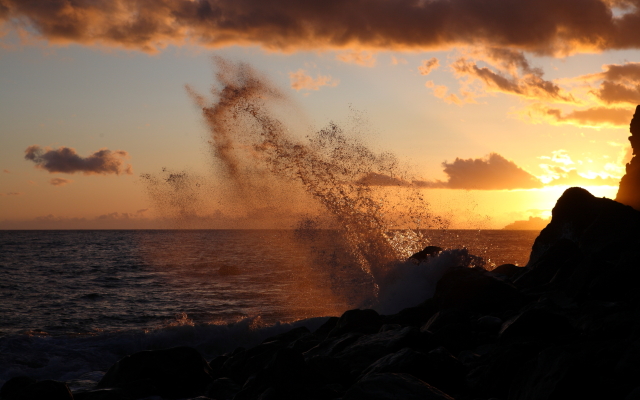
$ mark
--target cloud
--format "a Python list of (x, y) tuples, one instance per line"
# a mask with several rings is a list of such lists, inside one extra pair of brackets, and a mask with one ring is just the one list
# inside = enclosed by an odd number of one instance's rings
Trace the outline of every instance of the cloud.
[(336, 87), (340, 81), (329, 76), (318, 75), (316, 79), (307, 74), (303, 69), (300, 69), (296, 72), (290, 72), (289, 75), (291, 83), (291, 88), (292, 88), (298, 91), (303, 90), (319, 90), (323, 86)]
[(9, 170), (5, 169), (3, 169), (3, 172), (6, 173), (11, 173)]
[(392, 56), (391, 57), (391, 63), (392, 65), (407, 64), (408, 62), (406, 59), (398, 57)]
[(65, 185), (73, 182), (73, 180), (61, 178), (53, 178), (50, 180), (50, 184), (54, 186), (63, 186)]
[(112, 151), (106, 149), (102, 149), (97, 151), (85, 158), (79, 156), (73, 148), (65, 147), (60, 147), (57, 149), (53, 149), (46, 147), (43, 149), (37, 145), (31, 145), (25, 151), (25, 159), (35, 162), (37, 168), (43, 169), (51, 173), (59, 172), (72, 174), (80, 171), (86, 175), (97, 174), (114, 174), (118, 175), (123, 174), (133, 174), (131, 165), (124, 163), (123, 159), (128, 157), (128, 153), (122, 150)]
[(565, 113), (561, 110), (557, 108), (551, 108), (538, 105), (534, 105), (521, 114), (527, 117), (534, 121), (538, 121), (542, 120), (555, 125), (565, 124), (569, 124), (587, 127), (601, 127), (605, 126), (616, 127), (628, 126), (632, 118), (634, 112), (634, 108), (618, 108), (594, 107), (581, 110), (575, 110)]
[(461, 45), (479, 45), (514, 48), (541, 54), (564, 54), (573, 52), (637, 48), (640, 44), (640, 11), (638, 7), (620, 8), (620, 2), (593, 0), (533, 0), (527, 1), (495, 0), (488, 6), (485, 0), (451, 0), (447, 1), (383, 0), (324, 1), (312, 0), (302, 2), (281, 0), (265, 2), (260, 0), (79, 0), (72, 1), (48, 0), (31, 1), (16, 0), (3, 0), (0, 4), (0, 20), (27, 32), (33, 32), (55, 43), (103, 44), (156, 52), (170, 44), (193, 44), (216, 47), (232, 45), (259, 45), (265, 48), (281, 50), (343, 48), (411, 50), (441, 49)]
[(611, 64), (603, 66), (604, 72), (595, 74), (586, 75), (576, 78), (577, 81), (601, 81), (599, 87), (590, 91), (601, 103), (609, 105), (614, 104), (623, 103), (635, 105), (640, 103), (640, 63), (636, 62), (629, 62), (621, 65)]
[(376, 60), (373, 54), (368, 52), (351, 51), (338, 54), (335, 58), (341, 61), (347, 63), (355, 64), (366, 67), (372, 67), (376, 65)]
[(22, 192), (8, 192), (6, 193), (0, 193), (0, 197), (11, 196), (19, 196), (23, 194)]
[(601, 177), (603, 176), (595, 175), (592, 179), (579, 174), (576, 169), (571, 169), (564, 172), (561, 177), (555, 179), (547, 183), (546, 186), (614, 186), (618, 186), (621, 178), (616, 178), (609, 176)]
[(444, 171), (448, 176), (448, 181), (418, 181), (413, 183), (421, 187), (478, 190), (501, 190), (542, 188), (543, 184), (535, 177), (519, 167), (513, 162), (496, 153), (491, 153), (486, 158), (470, 159), (464, 159), (456, 158), (453, 163), (443, 162)]
[[(472, 81), (477, 80), (481, 82), (484, 90), (515, 95), (529, 99), (566, 103), (577, 103), (576, 99), (570, 94), (565, 92), (556, 83), (542, 79), (542, 70), (530, 68), (525, 59), (514, 59), (512, 53), (505, 52), (499, 61), (510, 73), (508, 77), (487, 67), (478, 67), (477, 63), (464, 58), (460, 58), (450, 66), (459, 78), (465, 77)], [(522, 77), (517, 74), (517, 67), (523, 70)], [(511, 56), (511, 59), (504, 58), (505, 55)], [(496, 57), (496, 53), (489, 56)]]
[(427, 75), (433, 70), (437, 69), (440, 65), (439, 60), (434, 57), (428, 60), (423, 60), (422, 65), (419, 66), (418, 69), (421, 75)]

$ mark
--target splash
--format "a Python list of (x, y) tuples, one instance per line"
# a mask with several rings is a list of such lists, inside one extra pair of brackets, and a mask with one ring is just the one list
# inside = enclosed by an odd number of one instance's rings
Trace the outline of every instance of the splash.
[(218, 86), (213, 86), (210, 100), (187, 85), (187, 91), (201, 110), (211, 133), (211, 151), (229, 180), (236, 199), (245, 202), (258, 198), (261, 202), (274, 197), (286, 203), (286, 196), (277, 195), (273, 188), (277, 186), (286, 187), (285, 193), (305, 193), (307, 199), (320, 206), (330, 226), (337, 228), (363, 271), (375, 277), (385, 275), (393, 263), (428, 243), (424, 229), (442, 228), (447, 223), (431, 215), (428, 204), (417, 188), (405, 185), (401, 198), (389, 189), (367, 183), (367, 178), (381, 176), (402, 182), (409, 182), (395, 155), (387, 152), (376, 153), (336, 123), (331, 123), (323, 129), (307, 134), (305, 142), (296, 138), (282, 118), (277, 118), (278, 108), (283, 115), (298, 113), (291, 100), (265, 77), (246, 64), (236, 64), (216, 58)]

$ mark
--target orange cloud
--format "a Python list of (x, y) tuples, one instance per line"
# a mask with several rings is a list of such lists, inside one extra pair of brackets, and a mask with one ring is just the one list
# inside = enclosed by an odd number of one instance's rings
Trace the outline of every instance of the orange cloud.
[(50, 180), (50, 184), (54, 186), (63, 186), (65, 185), (73, 182), (73, 180), (66, 179), (62, 178), (53, 178)]
[(538, 105), (530, 107), (524, 114), (529, 117), (532, 121), (537, 122), (541, 120), (555, 125), (564, 124), (576, 125), (586, 127), (600, 127), (604, 126), (617, 127), (628, 126), (634, 112), (633, 108), (617, 108), (595, 107), (582, 110), (575, 110), (565, 113), (561, 110), (556, 108), (550, 108)]
[(60, 147), (56, 149), (47, 148), (43, 149), (37, 145), (31, 145), (25, 151), (25, 159), (35, 162), (37, 168), (43, 169), (51, 173), (59, 172), (72, 174), (80, 171), (86, 175), (97, 174), (113, 174), (117, 175), (124, 174), (133, 174), (131, 165), (125, 164), (123, 159), (128, 157), (128, 153), (122, 150), (112, 151), (105, 149), (97, 151), (85, 158), (79, 156), (73, 148), (65, 147)]
[(18, 196), (24, 194), (21, 192), (8, 192), (6, 193), (0, 193), (0, 197), (11, 196)]
[(491, 153), (486, 158), (470, 159), (464, 159), (456, 158), (453, 163), (443, 162), (444, 171), (448, 176), (448, 181), (417, 181), (413, 183), (419, 187), (438, 188), (487, 190), (522, 189), (540, 188), (544, 185), (534, 176), (519, 167), (513, 162), (496, 153)]
[(604, 176), (596, 175), (592, 178), (584, 176), (578, 173), (576, 169), (571, 169), (567, 170), (563, 170), (561, 176), (547, 183), (545, 186), (618, 186), (619, 184), (620, 178), (616, 178), (611, 176)]
[(486, 45), (515, 48), (540, 54), (564, 54), (583, 51), (638, 48), (640, 44), (640, 7), (620, 8), (620, 2), (593, 0), (532, 0), (528, 1), (494, 0), (489, 8), (484, 0), (416, 1), (360, 0), (328, 3), (320, 0), (297, 2), (278, 0), (268, 2), (253, 0), (80, 0), (69, 1), (49, 0), (30, 1), (18, 0), (3, 0), (0, 4), (0, 20), (11, 26), (27, 26), (27, 30), (55, 43), (105, 44), (156, 52), (170, 44), (189, 43), (208, 46), (245, 45), (259, 45), (269, 49), (290, 50), (318, 48), (349, 48), (412, 50), (438, 49), (460, 45)]
[[(456, 74), (460, 77), (468, 77), (471, 81), (476, 80), (480, 81), (483, 85), (484, 90), (499, 92), (515, 95), (530, 99), (567, 103), (577, 103), (572, 94), (567, 94), (556, 84), (550, 81), (547, 81), (542, 78), (542, 71), (538, 69), (531, 69), (528, 64), (520, 65), (524, 72), (522, 76), (506, 76), (487, 67), (478, 67), (476, 63), (463, 58), (461, 58), (451, 65)], [(511, 69), (517, 66), (517, 64), (507, 64), (506, 67)]]
[(422, 65), (418, 67), (418, 69), (421, 75), (427, 75), (432, 71), (436, 69), (440, 66), (439, 60), (434, 57), (428, 60), (423, 60)]
[(341, 61), (347, 63), (355, 64), (366, 67), (372, 67), (376, 65), (376, 60), (373, 54), (368, 52), (364, 52), (352, 51), (338, 54), (335, 58)]
[(323, 86), (328, 86), (333, 87), (338, 86), (339, 80), (334, 79), (330, 76), (318, 75), (316, 79), (307, 74), (303, 69), (300, 69), (296, 72), (290, 72), (289, 75), (291, 83), (291, 88), (292, 88), (298, 91), (303, 90), (319, 90)]

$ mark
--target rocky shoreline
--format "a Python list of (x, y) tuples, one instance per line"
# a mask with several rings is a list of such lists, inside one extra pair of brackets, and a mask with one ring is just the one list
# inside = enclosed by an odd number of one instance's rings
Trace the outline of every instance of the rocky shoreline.
[(48, 399), (52, 400), (217, 399), (249, 400), (290, 399), (328, 400), (401, 399), (515, 400), (595, 398), (632, 400), (640, 397), (640, 212), (610, 199), (596, 198), (582, 188), (567, 189), (553, 209), (552, 220), (535, 241), (527, 267), (505, 264), (489, 272), (479, 267), (450, 268), (438, 282), (434, 297), (394, 315), (379, 315), (375, 310), (351, 310), (330, 319), (314, 332), (302, 327), (267, 339), (251, 349), (238, 348), (207, 362), (195, 349), (187, 347), (147, 351), (129, 355), (113, 365), (93, 390), (72, 393), (64, 382), (17, 377), (6, 382), (0, 390), (2, 400)]

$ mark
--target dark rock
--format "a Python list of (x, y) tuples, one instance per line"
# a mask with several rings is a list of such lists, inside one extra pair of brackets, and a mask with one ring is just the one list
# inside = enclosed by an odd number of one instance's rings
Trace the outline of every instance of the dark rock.
[(455, 394), (463, 390), (465, 385), (464, 380), (466, 373), (465, 367), (454, 357), (443, 348), (434, 350), (426, 354), (414, 350), (409, 348), (405, 348), (397, 352), (390, 354), (379, 359), (364, 370), (359, 380), (369, 375), (381, 373), (407, 373), (447, 393)]
[(74, 400), (134, 400), (134, 397), (133, 397), (125, 391), (121, 389), (99, 389), (95, 390), (92, 390), (74, 393), (73, 392)]
[(338, 384), (342, 386), (349, 386), (354, 383), (354, 378), (351, 374), (351, 371), (347, 363), (343, 360), (334, 357), (324, 356), (318, 356), (306, 360), (307, 364), (311, 369), (312, 373), (319, 377), (321, 380), (330, 384)]
[(303, 326), (301, 327), (295, 328), (287, 332), (282, 333), (268, 338), (263, 341), (263, 343), (276, 342), (281, 342), (290, 343), (299, 338), (305, 335), (310, 333), (309, 329)]
[(189, 347), (176, 347), (171, 349), (143, 351), (125, 357), (112, 366), (98, 384), (96, 388), (121, 388), (138, 397), (157, 395), (170, 398), (194, 397), (203, 394), (206, 388), (212, 381), (212, 370), (197, 350)]
[(512, 382), (526, 363), (535, 358), (540, 349), (535, 343), (514, 343), (496, 347), (495, 346), (494, 350), (481, 357), (481, 362), (476, 365), (469, 373), (466, 378), (467, 384), (477, 396), (489, 397), (494, 396), (499, 398), (506, 399)]
[(443, 251), (443, 249), (437, 246), (427, 246), (422, 250), (418, 252), (413, 254), (409, 259), (409, 260), (413, 260), (417, 262), (421, 262), (431, 256), (434, 256), (439, 254), (439, 253)]
[(513, 340), (526, 338), (538, 340), (554, 340), (575, 334), (576, 332), (568, 318), (545, 310), (537, 309), (530, 309), (505, 322), (501, 328), (500, 335), (501, 340)]
[(629, 392), (627, 396), (624, 397), (624, 400), (640, 400), (640, 386), (638, 386), (630, 392)]
[(229, 378), (219, 378), (214, 381), (210, 384), (206, 390), (206, 396), (218, 400), (223, 400), (232, 399), (242, 388), (242, 387)]
[(568, 239), (562, 238), (550, 244), (548, 249), (533, 263), (514, 281), (515, 285), (522, 288), (529, 288), (546, 284), (550, 282), (556, 275), (561, 274), (557, 281), (566, 280), (582, 260), (583, 255), (576, 243)]
[(309, 333), (300, 337), (294, 341), (290, 343), (287, 347), (298, 352), (303, 353), (316, 346), (321, 343), (321, 338), (317, 335)]
[(523, 267), (520, 267), (513, 264), (503, 264), (499, 266), (490, 271), (493, 272), (491, 273), (503, 275), (509, 277), (511, 277), (522, 271)]
[(317, 329), (313, 333), (318, 336), (324, 338), (335, 328), (340, 318), (338, 317), (331, 317)]
[(433, 298), (441, 309), (459, 308), (481, 312), (490, 312), (504, 308), (517, 306), (522, 300), (522, 294), (510, 284), (489, 275), (486, 271), (479, 268), (467, 268), (459, 267), (449, 269), (437, 283), (435, 293)]
[(37, 380), (30, 377), (24, 376), (18, 376), (10, 379), (6, 381), (0, 389), (0, 397), (3, 399), (10, 399), (17, 395), (28, 386), (29, 386), (37, 382)]
[(633, 156), (630, 162), (626, 164), (626, 173), (622, 178), (619, 185), (619, 189), (616, 197), (616, 201), (631, 206), (637, 210), (640, 210), (640, 161), (637, 156), (640, 146), (640, 106), (636, 106), (636, 110), (630, 125), (631, 136), (629, 138), (633, 152)]
[(378, 331), (383, 322), (381, 317), (375, 310), (369, 309), (353, 309), (345, 312), (338, 320), (335, 327), (329, 332), (328, 336), (333, 337), (339, 336), (349, 332), (374, 333)]
[(424, 332), (427, 331), (433, 333), (432, 342), (441, 344), (452, 352), (457, 353), (463, 350), (472, 348), (476, 346), (476, 336), (473, 327), (472, 321), (469, 313), (459, 309), (449, 309), (436, 313), (420, 330)]
[(0, 391), (3, 400), (73, 400), (74, 398), (66, 383), (52, 380), (36, 381), (27, 377), (18, 377), (7, 380)]
[(241, 391), (234, 398), (234, 400), (252, 399), (265, 396), (266, 391), (270, 390), (274, 393), (268, 396), (274, 396), (277, 392), (279, 398), (315, 398), (313, 392), (313, 388), (319, 386), (320, 382), (314, 375), (301, 354), (285, 347), (275, 353), (268, 362), (264, 364), (263, 369), (251, 376), (243, 386)]
[(406, 308), (395, 314), (382, 316), (384, 323), (389, 324), (399, 324), (403, 326), (411, 325), (410, 326), (420, 327), (426, 323), (433, 315), (437, 310), (437, 305), (433, 299), (429, 299), (418, 306)]
[(355, 332), (347, 333), (339, 337), (329, 337), (316, 346), (303, 353), (306, 359), (308, 359), (319, 356), (334, 356), (351, 344), (358, 340), (363, 334)]
[(211, 375), (213, 379), (224, 376), (224, 367), (223, 369), (224, 364), (229, 358), (229, 356), (224, 355), (220, 355), (209, 362), (209, 365), (211, 369)]
[(223, 365), (223, 372), (226, 376), (231, 378), (240, 384), (246, 381), (248, 377), (255, 374), (261, 370), (266, 362), (272, 358), (275, 353), (287, 345), (284, 343), (275, 341), (261, 344), (250, 349), (239, 352), (228, 358)]
[(558, 399), (601, 398), (620, 398), (610, 391), (611, 387), (604, 382), (602, 373), (606, 371), (606, 365), (598, 365), (598, 358), (592, 353), (596, 352), (594, 346), (588, 344), (577, 347), (551, 347), (544, 350), (533, 360), (523, 367), (519, 375), (512, 383), (509, 395), (510, 400)]
[(396, 400), (400, 399), (407, 400), (452, 400), (450, 396), (409, 374), (383, 373), (368, 375), (351, 387), (343, 396), (342, 400)]
[(414, 327), (406, 327), (400, 330), (392, 330), (369, 335), (364, 335), (335, 355), (336, 358), (344, 361), (349, 367), (352, 375), (357, 376), (366, 368), (371, 364), (380, 358), (386, 355), (397, 351), (405, 347), (414, 347), (419, 346), (422, 338), (420, 331)]

